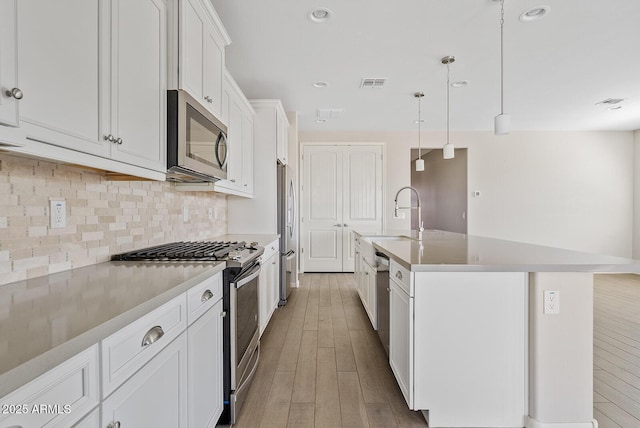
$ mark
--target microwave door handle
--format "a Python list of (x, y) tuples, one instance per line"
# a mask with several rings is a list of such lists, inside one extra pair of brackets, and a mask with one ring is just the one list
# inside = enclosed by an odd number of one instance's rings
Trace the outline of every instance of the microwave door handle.
[(235, 282), (234, 282), (230, 284), (236, 288), (240, 288), (244, 285), (256, 278), (259, 275), (261, 267), (260, 264), (258, 264), (248, 272), (241, 278)]

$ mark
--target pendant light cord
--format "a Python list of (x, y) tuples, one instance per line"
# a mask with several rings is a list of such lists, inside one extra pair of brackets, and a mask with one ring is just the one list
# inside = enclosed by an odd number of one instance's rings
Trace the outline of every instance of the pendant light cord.
[(419, 113), (418, 126), (419, 134), (418, 132), (419, 142), (419, 159), (421, 159), (421, 98), (423, 98), (419, 96), (418, 98), (419, 106)]
[(500, 69), (501, 91), (501, 114), (504, 114), (504, 58), (503, 60), (504, 54), (503, 55), (504, 48), (504, 35), (503, 37), (504, 29), (504, 0), (501, 0), (501, 8), (500, 31)]
[(449, 144), (450, 123), (450, 64), (448, 61), (447, 66), (447, 125), (446, 144)]

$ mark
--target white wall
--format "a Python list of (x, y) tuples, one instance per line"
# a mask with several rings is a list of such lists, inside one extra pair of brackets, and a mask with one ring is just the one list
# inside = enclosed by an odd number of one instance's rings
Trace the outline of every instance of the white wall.
[[(450, 139), (456, 146), (468, 148), (468, 191), (481, 190), (481, 198), (468, 198), (468, 234), (486, 236), (597, 253), (628, 257), (632, 256), (633, 238), (634, 159), (634, 132), (518, 132), (498, 138), (490, 132), (453, 132)], [(384, 214), (387, 227), (395, 229), (409, 228), (409, 219), (400, 220), (392, 218), (393, 198), (398, 188), (410, 184), (410, 148), (417, 146), (416, 132), (300, 132), (300, 142), (386, 142), (386, 197)], [(427, 145), (428, 148), (440, 148), (444, 138), (444, 132), (423, 132), (422, 141), (439, 143)], [(408, 203), (409, 192), (405, 193), (406, 200), (401, 203)]]
[(640, 259), (640, 183), (640, 130), (636, 130), (634, 133), (634, 205), (633, 216), (634, 220), (633, 225), (633, 259)]

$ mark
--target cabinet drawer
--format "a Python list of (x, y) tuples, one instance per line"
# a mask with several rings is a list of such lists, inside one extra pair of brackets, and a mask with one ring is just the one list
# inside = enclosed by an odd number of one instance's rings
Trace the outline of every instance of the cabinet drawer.
[(264, 246), (264, 252), (262, 256), (262, 260), (265, 261), (267, 260), (273, 255), (279, 251), (279, 242), (280, 241), (276, 240)]
[(0, 399), (0, 427), (44, 427), (51, 428), (55, 427), (66, 428), (80, 420), (94, 408), (99, 402), (98, 344), (73, 357), (10, 394)]
[(390, 260), (390, 264), (389, 271), (390, 279), (394, 280), (409, 296), (413, 296), (413, 293), (411, 289), (411, 272), (393, 260)]
[(187, 295), (188, 325), (190, 325), (201, 316), (217, 302), (222, 298), (222, 272), (218, 272), (211, 277), (205, 280), (199, 284), (188, 290)]
[(102, 362), (102, 397), (106, 397), (181, 333), (187, 327), (186, 306), (186, 293), (181, 295), (137, 320), (103, 340), (101, 348)]

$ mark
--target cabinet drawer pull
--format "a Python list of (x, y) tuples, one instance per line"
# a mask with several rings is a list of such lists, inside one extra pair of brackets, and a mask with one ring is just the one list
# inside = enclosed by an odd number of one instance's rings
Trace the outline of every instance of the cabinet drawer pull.
[(399, 279), (402, 280), (403, 278), (403, 276), (401, 271), (397, 271), (395, 276)]
[(13, 99), (19, 100), (23, 98), (23, 92), (18, 88), (12, 88), (11, 90), (7, 90), (5, 91), (5, 95), (10, 98), (15, 98)]
[(142, 347), (144, 347), (148, 346), (152, 344), (161, 338), (164, 334), (164, 332), (161, 326), (154, 326), (147, 332), (143, 338), (142, 343)]
[(106, 141), (113, 143), (115, 140), (113, 136), (114, 135), (108, 134), (110, 135), (106, 135), (102, 138)]
[(123, 139), (119, 137), (115, 140), (116, 144), (121, 145), (123, 144)]
[(121, 425), (119, 421), (116, 421), (111, 423), (106, 427), (109, 428), (120, 428)]
[(234, 183), (236, 182), (236, 179), (231, 179), (230, 181)]
[(390, 288), (386, 288), (386, 291), (389, 292), (391, 291)]
[(226, 317), (226, 313), (227, 315), (226, 311), (222, 311), (220, 314), (220, 315), (222, 318)]
[(211, 290), (207, 289), (203, 294), (201, 298), (201, 302), (205, 302), (212, 298), (213, 296), (213, 292), (212, 294)]

